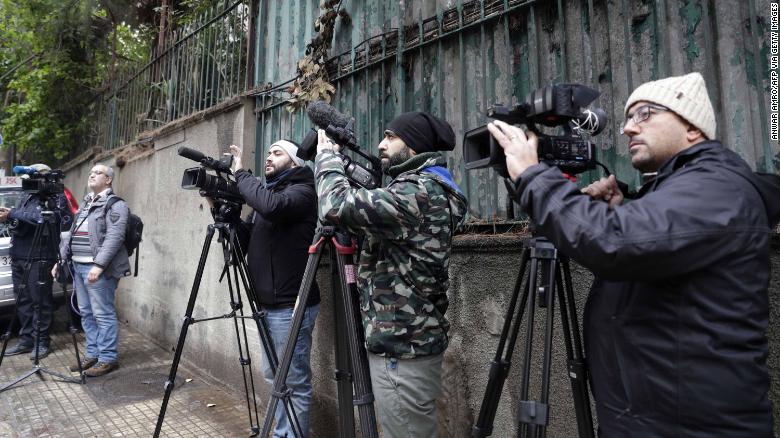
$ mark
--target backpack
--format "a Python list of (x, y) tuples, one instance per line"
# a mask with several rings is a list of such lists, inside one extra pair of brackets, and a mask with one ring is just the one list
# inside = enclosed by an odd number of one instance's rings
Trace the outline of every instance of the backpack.
[[(134, 276), (137, 277), (138, 273), (139, 260), (138, 259), (138, 249), (142, 240), (142, 235), (144, 224), (140, 217), (130, 212), (128, 216), (126, 227), (124, 245), (128, 253), (128, 256), (132, 256), (133, 252), (135, 252), (135, 259)], [(125, 201), (120, 197), (114, 195), (109, 198), (106, 203), (103, 210), (104, 223), (108, 212), (113, 205), (120, 200)]]

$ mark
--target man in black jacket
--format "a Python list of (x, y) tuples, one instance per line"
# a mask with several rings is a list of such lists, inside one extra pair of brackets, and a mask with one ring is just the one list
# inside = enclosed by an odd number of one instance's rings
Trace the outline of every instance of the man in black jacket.
[(772, 227), (780, 220), (780, 176), (755, 174), (738, 155), (715, 140), (715, 115), (700, 73), (648, 82), (637, 88), (626, 102), (623, 133), (628, 136), (632, 165), (644, 173), (658, 173), (641, 187), (637, 200), (625, 203), (613, 177), (597, 182), (581, 191), (555, 168), (537, 162), (537, 136), (500, 122), (491, 123), (488, 128), (505, 150), (507, 165), (517, 199), (541, 235), (550, 239), (561, 251), (594, 272), (595, 278), (585, 311), (586, 346), (601, 437), (772, 437), (772, 408), (768, 399), (767, 344), (770, 236)]
[[(72, 218), (65, 195), (61, 193), (51, 196), (55, 226), (55, 235), (46, 237), (33, 248), (33, 242), (37, 227), (44, 226), (42, 211), (44, 207), (44, 201), (38, 196), (26, 192), (21, 196), (14, 209), (0, 208), (0, 222), (8, 222), (12, 228), (11, 246), (10, 251), (13, 284), (17, 302), (17, 314), (21, 325), (17, 343), (5, 351), (6, 356), (18, 355), (30, 352), (30, 360), (35, 358), (35, 345), (36, 325), (40, 324), (39, 328), (38, 357), (43, 358), (49, 355), (49, 333), (52, 322), (54, 306), (52, 291), (53, 280), (49, 273), (57, 260), (60, 237), (60, 229), (64, 225), (65, 229), (70, 226)], [(31, 166), (38, 172), (47, 172), (51, 170), (46, 164), (36, 164)], [(26, 272), (30, 272), (25, 287), (21, 286)], [(38, 307), (38, 314), (33, 310), (37, 301)]]
[[(243, 168), (240, 149), (234, 145), (229, 146), (234, 158), (235, 175), (239, 190), (248, 205), (254, 210), (246, 224), (251, 230), (247, 253), (249, 271), (262, 307), (267, 313), (267, 319), (277, 354), (281, 356), (286, 343), (295, 305), (308, 257), (308, 249), (312, 242), (317, 220), (317, 199), (312, 170), (296, 155), (298, 146), (288, 140), (281, 140), (271, 145), (265, 164), (265, 179), (264, 183)], [(286, 383), (293, 393), (292, 402), (304, 436), (309, 436), (309, 408), (312, 397), (310, 358), (312, 333), (320, 302), (319, 290), (315, 281), (311, 290)], [(281, 403), (277, 408), (274, 436), (294, 436)], [(273, 375), (265, 357), (263, 363), (264, 377), (269, 384), (273, 384)]]

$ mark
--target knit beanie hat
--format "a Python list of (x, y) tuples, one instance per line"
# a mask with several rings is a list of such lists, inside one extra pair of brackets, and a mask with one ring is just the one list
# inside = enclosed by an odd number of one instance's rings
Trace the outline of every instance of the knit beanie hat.
[(405, 145), (418, 153), (437, 151), (450, 151), (454, 149), (455, 143), (455, 138), (454, 133), (449, 123), (437, 117), (425, 112), (407, 112), (398, 116), (387, 125), (387, 129), (391, 131), (404, 141)]
[(700, 73), (696, 72), (682, 76), (670, 77), (645, 83), (636, 88), (630, 96), (626, 103), (624, 113), (627, 113), (630, 107), (640, 100), (664, 106), (668, 108), (700, 130), (709, 139), (714, 139), (716, 132), (716, 123), (714, 111), (706, 89), (704, 80)]
[(290, 157), (295, 164), (299, 167), (304, 166), (304, 160), (297, 155), (299, 147), (298, 145), (288, 140), (278, 140), (269, 147), (269, 150), (275, 146), (282, 148)]

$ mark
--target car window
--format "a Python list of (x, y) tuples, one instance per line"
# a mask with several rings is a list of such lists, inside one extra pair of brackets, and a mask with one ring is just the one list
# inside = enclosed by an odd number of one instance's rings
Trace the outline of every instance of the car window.
[[(21, 188), (14, 188), (12, 189), (6, 189), (0, 190), (0, 207), (11, 208), (15, 207), (18, 201), (23, 193)], [(0, 223), (0, 237), (10, 237), (8, 228), (7, 223)]]
[(0, 190), (0, 207), (10, 208), (15, 207), (17, 202), (22, 195), (22, 191), (20, 190)]

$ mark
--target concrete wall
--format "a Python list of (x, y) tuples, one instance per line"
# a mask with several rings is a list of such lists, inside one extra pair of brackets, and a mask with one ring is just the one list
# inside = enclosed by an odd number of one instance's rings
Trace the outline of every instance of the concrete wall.
[[(177, 155), (177, 148), (184, 145), (215, 157), (233, 143), (246, 146), (246, 163), (253, 163), (254, 119), (252, 103), (247, 101), (150, 136), (145, 147), (135, 154), (120, 149), (108, 155), (86, 156), (68, 166), (66, 183), (78, 198), (85, 193), (87, 172), (96, 160), (113, 166), (118, 161), (115, 189), (145, 221), (144, 239), (140, 251), (140, 275), (121, 279), (117, 302), (120, 319), (139, 331), (152, 342), (172, 351), (178, 338), (210, 217), (207, 205), (196, 192), (181, 190), (180, 185), (183, 170), (196, 164)], [(447, 313), (452, 323), (451, 344), (445, 356), (444, 375), (444, 395), (440, 401), (442, 436), (465, 437), (476, 420), (486, 385), (488, 365), (493, 358), (519, 264), (523, 235), (506, 234), (491, 236), (466, 235), (457, 237), (451, 263), (450, 308)], [(334, 330), (328, 266), (325, 262), (318, 277), (323, 299), (315, 333), (312, 360), (315, 394), (312, 423), (315, 436), (328, 437), (336, 430), (336, 389), (332, 377), (334, 368), (333, 349)], [(228, 319), (196, 324), (190, 328), (182, 358), (240, 393), (244, 392), (234, 326)], [(564, 367), (565, 359), (561, 334), (557, 332), (554, 344), (550, 437), (576, 436), (571, 394)], [(226, 285), (218, 283), (223, 263), (219, 244), (215, 239), (211, 246), (193, 316), (198, 318), (229, 313), (229, 298)], [(494, 436), (513, 436), (519, 396), (523, 346), (522, 333), (514, 353), (510, 377), (504, 389), (496, 418)], [(780, 403), (780, 309), (780, 239), (775, 239), (773, 265), (771, 338), (773, 349), (770, 361), (775, 382), (772, 393), (776, 408)], [(261, 349), (256, 328), (250, 319), (247, 329), (258, 397), (264, 405), (269, 396), (268, 387), (262, 380), (259, 365)], [(572, 265), (578, 308), (581, 312), (592, 278), (588, 271)], [(544, 312), (538, 314), (534, 348), (537, 354), (541, 351)], [(537, 363), (533, 380), (539, 381)]]

